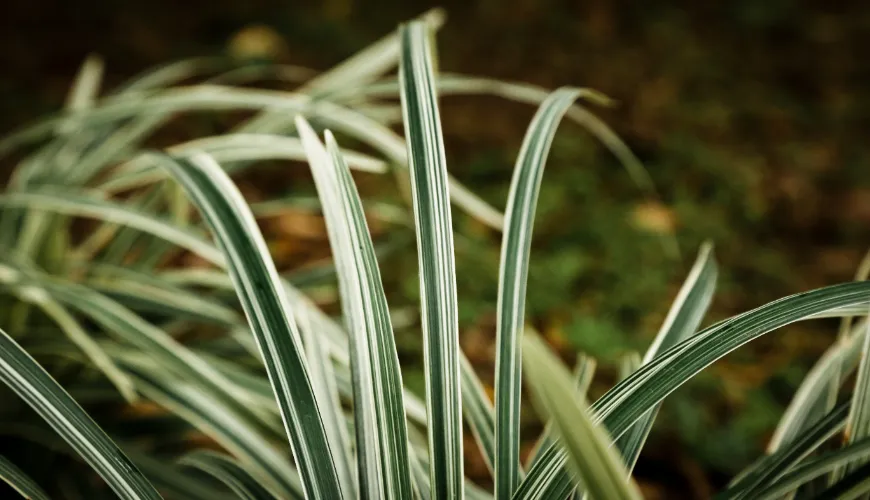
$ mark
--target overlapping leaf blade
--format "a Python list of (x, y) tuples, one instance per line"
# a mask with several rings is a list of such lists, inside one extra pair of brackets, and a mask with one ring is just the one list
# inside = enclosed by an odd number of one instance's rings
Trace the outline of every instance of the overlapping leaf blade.
[(540, 411), (549, 417), (555, 430), (567, 452), (568, 462), (578, 477), (575, 481), (583, 486), (594, 499), (641, 499), (639, 491), (631, 481), (628, 473), (605, 430), (594, 423), (585, 403), (576, 395), (570, 375), (557, 357), (549, 351), (548, 347), (535, 336), (528, 333), (523, 341), (525, 354), (523, 362), (533, 399)]
[(57, 382), (10, 337), (0, 329), (0, 379), (22, 398), (42, 417), (95, 469), (122, 499), (160, 499), (161, 497), (151, 484), (124, 454)]
[(351, 338), (351, 366), (357, 365), (354, 382), (363, 384), (360, 390), (355, 390), (355, 415), (358, 436), (364, 438), (357, 443), (357, 450), (366, 455), (365, 466), (370, 470), (359, 470), (360, 486), (364, 496), (372, 498), (408, 498), (411, 494), (410, 474), (407, 453), (407, 434), (402, 393), (402, 383), (389, 312), (371, 238), (360, 199), (347, 166), (332, 136), (327, 131), (328, 153), (308, 124), (300, 117), (296, 123), (307, 151), (323, 208), (340, 279), (342, 304)]
[(307, 365), (299, 336), (288, 301), (259, 228), (238, 190), (223, 170), (204, 154), (187, 161), (171, 162), (169, 168), (173, 175), (184, 187), (211, 227), (226, 257), (229, 271), (259, 347), (277, 400), (306, 494), (316, 498), (342, 498), (342, 493), (315, 397), (309, 380)]
[(428, 425), (432, 498), (462, 498), (463, 467), (458, 328), (458, 318), (451, 213), (448, 198), (446, 162), (434, 81), (432, 57), (429, 46), (429, 32), (423, 23), (412, 23), (401, 28), (402, 45), (400, 66), (401, 96), (408, 149), (419, 258), (422, 324), (424, 343), (428, 420), (432, 425)]
[[(863, 282), (841, 284), (798, 294), (778, 300), (710, 327), (661, 354), (630, 377), (613, 388), (591, 406), (596, 420), (604, 423), (613, 436), (618, 438), (639, 418), (674, 390), (713, 362), (741, 346), (767, 333), (785, 325), (844, 307), (868, 303), (870, 299), (870, 284)], [(553, 481), (563, 483), (571, 479), (564, 474), (566, 454), (557, 446), (553, 446), (543, 452), (542, 457), (528, 473), (517, 494), (519, 498), (532, 498)]]
[(768, 483), (751, 498), (758, 500), (774, 500), (792, 492), (802, 485), (837, 468), (842, 467), (859, 459), (866, 458), (870, 453), (870, 439), (865, 439), (848, 444), (841, 448), (804, 461), (799, 465), (787, 473), (782, 475), (777, 479)]
[(815, 451), (824, 443), (842, 430), (849, 412), (849, 403), (837, 407), (818, 421), (799, 437), (774, 453), (763, 457), (755, 467), (721, 494), (721, 498), (737, 499), (756, 498), (760, 489), (765, 489), (773, 481), (787, 472), (797, 463), (811, 453)]
[(199, 469), (207, 474), (224, 483), (242, 500), (273, 500), (276, 498), (271, 493), (260, 485), (258, 481), (247, 472), (238, 462), (223, 454), (206, 450), (199, 450), (182, 457), (180, 464)]
[(857, 366), (862, 346), (867, 335), (866, 323), (861, 323), (846, 337), (832, 345), (819, 359), (805, 377), (780, 420), (768, 446), (768, 451), (773, 452), (798, 438), (820, 416), (825, 413), (820, 410), (827, 405), (827, 396), (833, 383), (841, 384)]

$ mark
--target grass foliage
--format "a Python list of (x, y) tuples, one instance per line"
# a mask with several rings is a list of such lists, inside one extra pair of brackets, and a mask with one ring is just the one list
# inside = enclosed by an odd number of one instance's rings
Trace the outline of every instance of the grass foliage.
[[(627, 359), (624, 379), (590, 405), (585, 395), (595, 363), (581, 355), (574, 375), (525, 322), (533, 222), (545, 165), (561, 120), (575, 120), (612, 150), (651, 197), (655, 195), (646, 173), (624, 145), (584, 105), (607, 99), (587, 89), (562, 88), (551, 93), (528, 85), (437, 73), (432, 39), (443, 17), (433, 10), (338, 66), (287, 92), (232, 85), (240, 70), (209, 59), (186, 61), (160, 68), (105, 94), (100, 87), (103, 65), (93, 57), (83, 64), (63, 111), (0, 140), (0, 154), (21, 157), (0, 202), (0, 379), (20, 400), (4, 394), (0, 431), (27, 443), (27, 451), (0, 458), (0, 476), (24, 497), (45, 498), (59, 491), (97, 499), (112, 491), (121, 498), (482, 498), (550, 499), (586, 494), (598, 499), (641, 498), (631, 474), (664, 398), (711, 364), (750, 341), (793, 322), (822, 317), (864, 315), (870, 301), (870, 283), (856, 281), (798, 294), (701, 328), (716, 285), (717, 270), (711, 245), (704, 245), (647, 354)], [(868, 417), (866, 398), (870, 337), (862, 323), (847, 329), (808, 376), (776, 432), (768, 453), (734, 479), (721, 498), (756, 498), (867, 493)], [(517, 158), (504, 214), (463, 186), (448, 171), (437, 98), (444, 94), (489, 94), (538, 106)], [(460, 348), (453, 210), (501, 233), (494, 403)], [(395, 334), (409, 314), (390, 307), (379, 265), (387, 265), (378, 232), (412, 227), (416, 237), (425, 390), (422, 398), (404, 387)], [(308, 273), (279, 273), (261, 226), (265, 217), (297, 209), (322, 211), (333, 259)], [(247, 203), (237, 180), (264, 160), (309, 166), (317, 194)], [(154, 150), (148, 142), (182, 114), (247, 112), (230, 130)], [(526, 464), (521, 462), (519, 433), (524, 374), (534, 407), (550, 421)], [(492, 473), (492, 490), (464, 477), (464, 428), (470, 431)], [(392, 173), (397, 181), (395, 203), (361, 199), (360, 177)], [(840, 387), (857, 370), (856, 395), (837, 404)], [(334, 281), (338, 289), (325, 300), (315, 298)], [(86, 466), (103, 478), (93, 482)]]

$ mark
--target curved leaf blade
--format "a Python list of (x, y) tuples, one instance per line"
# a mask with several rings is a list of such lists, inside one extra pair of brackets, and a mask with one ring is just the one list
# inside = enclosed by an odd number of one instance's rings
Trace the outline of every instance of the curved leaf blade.
[(238, 463), (230, 457), (223, 454), (208, 450), (197, 450), (181, 458), (179, 464), (198, 469), (202, 471), (223, 483), (241, 499), (246, 500), (272, 500), (276, 498), (267, 490)]
[(366, 456), (360, 462), (359, 478), (362, 495), (372, 498), (408, 498), (411, 494), (410, 472), (407, 451), (407, 432), (403, 405), (401, 376), (388, 307), (361, 201), (347, 166), (332, 135), (326, 132), (329, 154), (304, 118), (297, 117), (297, 127), (305, 145), (325, 216), (341, 289), (342, 307), (350, 335), (351, 366), (354, 371), (355, 398), (354, 404), (359, 453)]
[(257, 342), (276, 396), (287, 433), (306, 493), (317, 498), (342, 498), (342, 493), (317, 403), (309, 378), (299, 333), (286, 296), (260, 230), (237, 188), (222, 169), (209, 156), (195, 156), (188, 161), (165, 162), (171, 173), (183, 186), (211, 227), (227, 259), (228, 269)]
[(23, 497), (27, 499), (38, 500), (50, 500), (46, 493), (42, 490), (36, 482), (14, 464), (0, 454), (0, 480), (3, 480)]
[(521, 336), (523, 328), (529, 263), (535, 211), (545, 165), (560, 120), (580, 94), (578, 89), (563, 88), (552, 93), (540, 106), (528, 128), (515, 166), (508, 198), (500, 261), (496, 335), (495, 432), (495, 498), (508, 500), (517, 487), (522, 473), (519, 463), (519, 445), (521, 382)]
[[(669, 311), (663, 324), (644, 357), (643, 364), (647, 363), (663, 352), (689, 337), (697, 331), (710, 304), (715, 289), (718, 272), (711, 244), (704, 244), (701, 248), (695, 262)], [(634, 424), (617, 442), (629, 471), (634, 468), (643, 446), (651, 430), (660, 406), (656, 406)]]
[(11, 338), (0, 329), (0, 379), (25, 401), (92, 466), (122, 499), (161, 499), (160, 494), (104, 432), (52, 377)]
[[(639, 418), (674, 390), (715, 361), (743, 345), (769, 332), (788, 324), (841, 308), (870, 302), (870, 284), (863, 282), (836, 285), (790, 296), (770, 303), (711, 326), (663, 353), (642, 367), (626, 380), (619, 383), (591, 406), (597, 420), (605, 424), (612, 436), (619, 437)], [(563, 449), (552, 445), (530, 471), (517, 493), (518, 498), (535, 498), (535, 494), (554, 481), (564, 484), (571, 479), (564, 474), (566, 457)]]

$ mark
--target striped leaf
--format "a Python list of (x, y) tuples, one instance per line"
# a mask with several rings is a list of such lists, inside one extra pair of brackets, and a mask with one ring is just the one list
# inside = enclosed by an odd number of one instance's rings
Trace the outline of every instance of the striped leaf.
[(248, 466), (260, 481), (283, 496), (299, 496), (302, 492), (299, 476), (283, 455), (270, 444), (249, 419), (239, 413), (206, 388), (193, 384), (177, 381), (160, 372), (162, 367), (139, 355), (119, 352), (115, 355), (127, 368), (136, 381), (139, 389), (148, 399), (165, 408), (214, 440)]
[[(851, 400), (850, 410), (846, 428), (846, 443), (852, 443), (870, 437), (870, 358), (870, 334), (865, 334), (858, 365), (856, 381)], [(857, 469), (863, 464), (863, 460), (849, 464), (844, 471), (848, 473)], [(865, 328), (870, 328), (870, 323), (865, 322)]]
[(728, 489), (721, 494), (721, 498), (738, 499), (756, 498), (760, 489), (766, 489), (771, 482), (786, 473), (800, 461), (813, 452), (817, 450), (826, 442), (842, 430), (849, 412), (849, 403), (840, 405), (809, 428), (797, 439), (774, 453), (763, 457), (758, 461), (757, 465), (741, 478), (733, 483)]
[(181, 457), (179, 464), (198, 469), (226, 485), (239, 498), (243, 500), (272, 500), (276, 498), (267, 490), (238, 463), (230, 457), (217, 452), (206, 450), (199, 450)]
[(9, 267), (0, 265), (0, 282), (9, 287), (12, 293), (21, 300), (35, 305), (47, 315), (87, 357), (94, 367), (100, 370), (115, 386), (126, 401), (131, 402), (137, 399), (132, 381), (115, 364), (99, 345), (97, 341), (85, 330), (74, 316), (64, 306), (54, 299), (43, 289), (32, 285), (20, 286), (20, 274)]
[(360, 199), (347, 166), (332, 136), (327, 131), (328, 153), (304, 118), (298, 117), (297, 127), (304, 142), (326, 219), (330, 242), (337, 267), (344, 315), (350, 337), (351, 366), (354, 377), (354, 415), (357, 433), (357, 448), (360, 458), (359, 478), (361, 494), (369, 498), (407, 498), (411, 495), (410, 474), (407, 453), (407, 433), (403, 405), (401, 375), (388, 308), (370, 234), (368, 229)]
[(856, 368), (868, 330), (865, 322), (861, 322), (850, 334), (834, 344), (823, 354), (804, 378), (780, 420), (768, 446), (768, 452), (774, 452), (798, 438), (824, 413), (822, 409), (827, 406), (829, 392), (834, 382), (841, 385)]
[[(668, 313), (662, 326), (643, 358), (643, 364), (648, 363), (659, 355), (690, 336), (696, 332), (710, 304), (715, 289), (718, 272), (711, 245), (705, 243), (701, 248), (695, 262)], [(633, 469), (657, 415), (660, 404), (636, 422), (617, 442), (629, 472)]]
[(226, 257), (229, 271), (252, 330), (256, 337), (281, 413), (306, 494), (316, 498), (342, 498), (341, 489), (320, 415), (320, 411), (311, 386), (300, 338), (289, 304), (260, 230), (237, 188), (222, 169), (209, 157), (205, 155), (167, 165), (172, 174), (183, 186), (211, 227)]
[(521, 336), (523, 327), (530, 253), (535, 211), (546, 161), (558, 126), (565, 113), (580, 94), (579, 90), (566, 88), (555, 91), (541, 105), (527, 130), (515, 167), (508, 198), (505, 226), (502, 242), (499, 278), (496, 339), (495, 428), (495, 496), (499, 499), (509, 499), (520, 481), (519, 448), (521, 381)]
[(423, 23), (412, 23), (401, 28), (402, 48), (400, 66), (401, 96), (408, 148), (420, 272), (421, 305), (427, 401), (431, 494), (433, 498), (462, 498), (463, 463), (458, 328), (458, 319), (452, 222), (448, 194), (446, 162), (435, 88), (432, 56), (429, 46), (429, 31)]
[[(707, 328), (656, 357), (624, 381), (619, 383), (591, 406), (597, 422), (603, 422), (613, 437), (618, 438), (640, 417), (655, 406), (670, 393), (715, 361), (743, 345), (769, 332), (788, 324), (841, 308), (868, 303), (870, 299), (870, 284), (861, 282), (841, 284), (798, 294), (775, 301), (746, 313), (741, 314)], [(517, 493), (518, 498), (533, 498), (551, 482), (567, 483), (571, 480), (565, 473), (566, 454), (557, 446), (553, 446), (543, 452), (541, 458), (529, 472)]]
[(47, 494), (41, 489), (37, 483), (10, 461), (0, 454), (0, 480), (4, 481), (22, 496), (26, 499), (39, 500), (49, 500)]
[(124, 454), (63, 388), (4, 331), (0, 329), (0, 379), (25, 401), (99, 473), (119, 497), (126, 499), (158, 499), (162, 498), (150, 483)]
[[(865, 459), (870, 453), (870, 439), (865, 439), (848, 444), (839, 449), (806, 460), (786, 474), (781, 475), (778, 479), (765, 484), (763, 489), (757, 492), (753, 498), (759, 500), (772, 500), (780, 498), (793, 492), (802, 485), (831, 471), (860, 459)], [(867, 469), (862, 473), (866, 476)]]

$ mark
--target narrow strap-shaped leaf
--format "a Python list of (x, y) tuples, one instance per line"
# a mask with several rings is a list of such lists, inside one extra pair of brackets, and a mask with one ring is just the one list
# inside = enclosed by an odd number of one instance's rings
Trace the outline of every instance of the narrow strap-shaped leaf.
[[(846, 441), (850, 443), (870, 437), (870, 358), (870, 334), (866, 334), (862, 347), (855, 386), (852, 396), (850, 410), (846, 428)], [(855, 470), (861, 465), (862, 461), (851, 463), (845, 468), (847, 472)], [(870, 322), (864, 327), (870, 329)]]
[[(870, 285), (866, 282), (855, 282), (831, 286), (783, 298), (711, 326), (659, 355), (624, 381), (619, 383), (591, 406), (597, 422), (603, 422), (612, 435), (618, 438), (639, 418), (674, 390), (715, 361), (743, 345), (782, 326), (827, 312), (859, 304), (867, 304), (870, 299)], [(559, 446), (550, 446), (529, 472), (517, 493), (518, 498), (532, 498), (553, 480), (563, 482), (571, 480), (563, 473), (567, 456)]]
[(138, 450), (134, 447), (128, 446), (123, 446), (124, 450), (142, 472), (146, 474), (155, 486), (169, 498), (178, 498), (188, 500), (232, 500), (232, 496), (210, 483), (205, 482), (181, 471), (177, 465), (166, 460), (161, 456)]
[(223, 483), (229, 488), (240, 498), (244, 500), (276, 500), (274, 496), (267, 490), (238, 463), (230, 457), (220, 453), (208, 450), (198, 450), (186, 455), (179, 460), (179, 464), (198, 469), (202, 471)]
[(4, 456), (0, 455), (0, 480), (4, 481), (22, 496), (27, 499), (38, 500), (49, 500), (48, 495), (41, 489), (37, 483)]
[(223, 257), (220, 251), (191, 230), (180, 228), (161, 218), (113, 202), (86, 196), (73, 192), (65, 193), (35, 192), (12, 192), (0, 194), (0, 206), (16, 206), (56, 212), (77, 216), (91, 218), (133, 227), (165, 239), (191, 251), (213, 262), (223, 262)]
[(7, 385), (32, 407), (48, 423), (98, 472), (122, 499), (158, 499), (162, 498), (150, 483), (124, 454), (63, 388), (4, 331), (0, 330), (0, 380)]
[[(597, 364), (595, 359), (579, 353), (574, 369), (575, 388), (577, 397), (586, 398), (589, 387), (593, 379)], [(528, 464), (531, 465), (539, 458), (541, 451), (552, 444), (553, 438), (552, 422), (547, 422), (542, 433), (529, 454)]]
[(780, 498), (794, 491), (802, 485), (829, 472), (834, 469), (853, 462), (857, 459), (866, 458), (870, 453), (870, 437), (847, 445), (841, 448), (804, 461), (799, 465), (787, 473), (782, 475), (776, 480), (764, 485), (764, 488), (756, 492), (752, 498), (759, 500), (772, 500)]
[(306, 354), (311, 368), (311, 383), (319, 404), (323, 411), (322, 416), (325, 430), (328, 437), (337, 472), (343, 491), (354, 493), (356, 489), (353, 472), (353, 459), (345, 421), (345, 416), (340, 403), (332, 362), (324, 345), (325, 341), (322, 337), (322, 333), (315, 330), (312, 326), (305, 309), (300, 309), (297, 314), (298, 325), (305, 343)]
[(852, 500), (861, 498), (870, 492), (870, 463), (865, 462), (864, 464), (848, 474), (828, 488), (810, 497), (813, 500), (827, 500), (831, 499), (844, 500)]
[(302, 492), (298, 476), (284, 456), (275, 449), (250, 422), (207, 390), (189, 383), (178, 383), (162, 374), (159, 365), (155, 368), (140, 356), (118, 353), (118, 357), (137, 380), (137, 387), (151, 400), (165, 408), (214, 440), (247, 465), (260, 481), (282, 495), (294, 495)]
[(320, 415), (320, 410), (312, 390), (299, 334), (286, 296), (260, 230), (237, 188), (222, 169), (204, 154), (183, 163), (170, 163), (168, 167), (174, 176), (184, 187), (211, 227), (228, 263), (228, 267), (244, 310), (259, 345), (269, 378), (274, 390), (300, 475), (307, 495), (313, 498), (343, 498)]
[[(326, 93), (344, 88), (348, 82), (354, 82), (358, 85), (363, 85), (372, 81), (386, 71), (394, 67), (399, 56), (400, 46), (400, 40), (396, 33), (391, 33), (326, 72), (306, 83), (304, 88), (321, 93)], [(417, 17), (418, 21), (427, 25), (433, 30), (438, 30), (445, 21), (445, 13), (442, 9), (436, 8), (429, 10)]]
[(475, 373), (474, 368), (462, 352), (460, 357), (461, 385), (464, 417), (470, 429), (482, 452), (483, 457), (490, 471), (494, 473), (495, 453), (495, 427), (493, 406), (486, 393), (482, 383)]
[[(701, 248), (695, 262), (669, 311), (664, 322), (643, 359), (643, 363), (647, 363), (660, 354), (696, 332), (710, 304), (715, 289), (718, 272), (711, 245), (705, 243)], [(624, 434), (618, 439), (617, 443), (629, 471), (634, 468), (643, 446), (651, 430), (660, 406), (660, 404), (641, 418)]]
[[(367, 439), (357, 443), (357, 450), (368, 457), (365, 466), (376, 470), (359, 470), (360, 486), (363, 496), (371, 498), (408, 498), (411, 494), (410, 474), (407, 453), (407, 430), (403, 406), (401, 374), (388, 307), (361, 201), (346, 164), (332, 135), (327, 131), (328, 153), (306, 121), (299, 116), (297, 126), (306, 148), (325, 216), (341, 286), (345, 289), (342, 295), (342, 304), (353, 345), (351, 363), (360, 366), (359, 377), (367, 381), (358, 393), (362, 399), (353, 401), (357, 426), (374, 425), (364, 431)], [(369, 418), (359, 418), (358, 414), (369, 413)], [(379, 476), (377, 482), (370, 481), (374, 476)]]
[[(87, 316), (99, 325), (108, 333), (124, 342), (137, 347), (174, 374), (211, 389), (215, 394), (220, 395), (240, 413), (255, 417), (242, 403), (238, 393), (234, 393), (232, 385), (214, 368), (163, 330), (154, 326), (123, 306), (90, 288), (58, 279), (52, 279), (31, 269), (23, 269), (24, 273), (18, 272), (20, 281), (18, 285), (25, 288), (34, 284), (47, 292), (55, 299)], [(13, 269), (0, 262), (0, 272), (7, 274), (18, 273)]]
[(67, 336), (88, 358), (115, 386), (127, 402), (135, 401), (137, 397), (132, 382), (115, 364), (99, 345), (66, 308), (55, 300), (44, 290), (33, 285), (21, 286), (17, 277), (17, 273), (4, 266), (0, 265), (0, 283), (10, 287), (13, 293), (21, 300), (34, 304), (45, 312)]
[(558, 89), (542, 103), (527, 130), (515, 167), (507, 202), (505, 227), (502, 240), (497, 311), (495, 398), (495, 497), (500, 500), (510, 498), (519, 483), (521, 472), (519, 461), (519, 443), (521, 383), (521, 338), (524, 320), (529, 261), (535, 212), (545, 165), (557, 128), (566, 111), (580, 95), (579, 89)]
[(407, 434), (402, 379), (388, 304), (379, 271), (374, 247), (366, 221), (361, 200), (352, 179), (347, 165), (332, 135), (327, 130), (326, 139), (332, 161), (340, 185), (346, 220), (351, 226), (349, 232), (351, 246), (347, 255), (355, 258), (361, 285), (359, 296), (368, 325), (366, 329), (368, 342), (375, 361), (373, 375), (378, 424), (381, 429), (384, 476), (390, 497), (405, 498), (411, 494), (409, 464), (407, 454)]
[(536, 337), (527, 333), (524, 339), (525, 356), (523, 362), (530, 386), (533, 401), (540, 410), (552, 420), (554, 429), (567, 451), (568, 462), (577, 476), (576, 484), (582, 484), (592, 497), (598, 499), (641, 499), (640, 492), (630, 479), (628, 473), (604, 428), (594, 423), (587, 407), (576, 395), (569, 372), (555, 355)]
[(759, 489), (766, 488), (769, 483), (790, 470), (796, 464), (818, 448), (842, 429), (849, 411), (849, 403), (845, 403), (836, 408), (817, 422), (797, 439), (773, 454), (763, 457), (755, 468), (721, 494), (720, 498), (736, 499), (757, 498)]
[(768, 452), (772, 453), (796, 439), (824, 413), (821, 409), (827, 405), (827, 396), (834, 381), (841, 384), (856, 368), (867, 331), (866, 323), (861, 323), (845, 338), (829, 347), (805, 376), (780, 420), (768, 445)]
[(463, 498), (462, 405), (460, 392), (458, 322), (454, 251), (451, 215), (448, 195), (446, 161), (440, 119), (434, 85), (434, 72), (429, 40), (430, 33), (424, 23), (412, 23), (401, 28), (402, 49), (400, 65), (401, 97), (408, 147), (420, 273), (421, 306), (426, 383), (432, 498)]
[[(306, 158), (300, 139), (293, 137), (288, 137), (272, 134), (247, 134), (239, 133), (205, 137), (172, 146), (167, 151), (178, 156), (188, 156), (201, 152), (205, 152), (213, 156), (216, 161), (239, 162), (274, 159), (301, 160)], [(138, 156), (118, 168), (117, 173), (100, 184), (99, 189), (109, 192), (117, 192), (158, 181), (165, 177), (165, 173), (154, 167), (150, 160), (154, 157), (146, 154)], [(359, 170), (377, 173), (384, 173), (387, 167), (383, 161), (363, 154), (347, 150), (346, 157), (350, 166)], [(238, 173), (240, 163), (234, 163), (225, 167), (228, 173)]]

